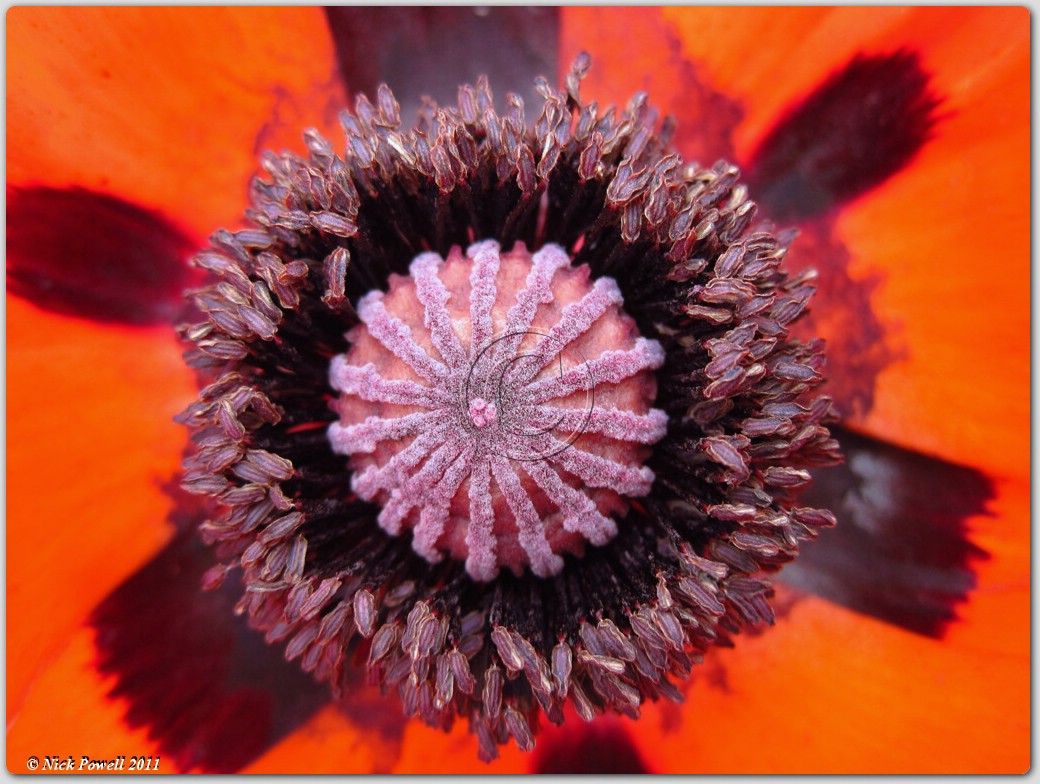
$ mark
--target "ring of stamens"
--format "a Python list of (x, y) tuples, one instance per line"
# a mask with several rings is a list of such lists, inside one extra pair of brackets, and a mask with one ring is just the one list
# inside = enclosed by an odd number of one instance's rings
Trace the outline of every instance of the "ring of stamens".
[[(192, 433), (181, 486), (206, 499), (209, 518), (198, 527), (220, 561), (204, 578), (210, 588), (237, 569), (244, 589), (236, 610), (339, 695), (364, 678), (398, 694), (405, 713), (447, 730), (457, 718), (467, 721), (486, 760), (510, 739), (530, 750), (542, 719), (560, 724), (571, 707), (586, 721), (605, 711), (637, 717), (644, 699), (683, 699), (678, 685), (707, 650), (747, 626), (771, 621), (769, 573), (796, 557), (799, 545), (835, 521), (829, 512), (797, 505), (796, 492), (809, 481), (808, 466), (834, 463), (839, 452), (828, 432), (832, 401), (819, 393), (824, 362), (821, 341), (802, 342), (791, 331), (813, 295), (813, 274), (788, 275), (782, 264), (791, 236), (760, 225), (735, 167), (685, 165), (668, 143), (673, 130), (639, 94), (621, 111), (584, 101), (578, 89), (590, 61), (582, 55), (559, 91), (540, 79), (533, 123), (516, 95), (499, 114), (486, 80), (460, 89), (457, 106), (427, 108), (416, 127), (406, 129), (388, 87), (341, 118), (347, 139), (343, 153), (313, 130), (305, 135), (310, 154), (264, 157), (265, 177), (253, 181), (248, 229), (217, 232), (194, 262), (216, 278), (191, 298), (203, 319), (182, 327), (189, 363), (207, 383), (180, 418)], [(330, 361), (358, 349), (344, 338), (367, 291), (391, 291), (418, 254), (471, 244), (476, 236), (540, 249), (557, 242), (597, 281), (614, 278), (640, 334), (659, 341), (667, 359), (655, 372), (654, 406), (668, 413), (667, 431), (646, 457), (618, 461), (653, 470), (654, 483), (646, 497), (631, 498), (614, 540), (586, 551), (550, 580), (505, 568), (493, 582), (475, 581), (456, 552), (434, 564), (416, 554), (406, 536), (389, 536), (376, 520), (383, 506), (360, 499), (346, 479), (352, 463), (380, 453), (336, 454), (330, 447)], [(480, 386), (459, 401), (458, 416), (470, 437), (495, 434), (511, 422), (507, 400)]]

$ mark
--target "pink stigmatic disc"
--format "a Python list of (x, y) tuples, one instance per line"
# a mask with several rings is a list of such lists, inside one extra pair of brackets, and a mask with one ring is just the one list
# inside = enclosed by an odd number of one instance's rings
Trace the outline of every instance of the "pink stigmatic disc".
[(414, 550), (433, 563), (447, 555), (464, 561), (471, 578), (489, 582), (504, 566), (519, 575), (527, 568), (543, 578), (561, 572), (564, 552), (581, 556), (587, 543), (603, 545), (617, 533), (615, 518), (627, 513), (627, 498), (647, 495), (655, 478), (644, 464), (652, 445), (666, 433), (667, 416), (651, 407), (657, 391), (653, 373), (665, 359), (659, 343), (640, 337), (634, 321), (623, 312), (620, 290), (612, 278), (590, 279), (588, 267), (573, 267), (565, 250), (552, 244), (531, 255), (521, 243), (504, 255), (494, 241), (483, 241), (462, 252), (455, 247), (445, 260), (435, 253), (422, 254), (411, 263), (408, 276), (391, 275), (388, 292), (372, 291), (358, 302), (359, 325), (349, 332), (350, 351), (333, 359), (329, 379), (340, 395), (334, 405), (340, 419), (328, 429), (334, 451), (351, 457), (352, 487), (360, 498), (381, 504), (379, 526), (394, 536), (411, 529)]

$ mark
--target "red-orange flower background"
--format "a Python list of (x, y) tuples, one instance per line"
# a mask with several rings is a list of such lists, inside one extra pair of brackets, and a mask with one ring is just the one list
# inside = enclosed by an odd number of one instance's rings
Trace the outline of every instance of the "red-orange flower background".
[[(869, 299), (895, 358), (876, 377), (872, 407), (850, 413), (849, 426), (873, 436), (985, 472), (996, 490), (987, 515), (971, 519), (972, 540), (991, 556), (976, 566), (977, 586), (941, 639), (920, 636), (809, 596), (800, 597), (773, 629), (710, 657), (681, 707), (648, 704), (639, 723), (624, 722), (650, 769), (665, 772), (1021, 772), (1029, 767), (1029, 342), (1029, 19), (1025, 9), (859, 8), (562, 9), (558, 58), (563, 69), (584, 48), (595, 64), (583, 92), (603, 103), (623, 102), (638, 89), (686, 125), (695, 122), (685, 88), (692, 76), (740, 104), (743, 113), (731, 139), (736, 160), (746, 162), (782, 113), (858, 53), (916, 52), (943, 102), (934, 135), (908, 167), (834, 215), (833, 233), (851, 256), (847, 271), (854, 281), (879, 280)], [(173, 536), (162, 484), (176, 474), (185, 437), (171, 419), (194, 395), (171, 328), (164, 326), (130, 329), (55, 314), (8, 294), (7, 672), (8, 770), (20, 773), (29, 754), (157, 754), (155, 743), (123, 722), (124, 704), (106, 697), (110, 684), (96, 672), (88, 615), (99, 602)], [(312, 125), (335, 139), (335, 115), (351, 90), (338, 79), (335, 47), (320, 9), (114, 9), (18, 8), (8, 14), (8, 186), (83, 187), (159, 212), (201, 247), (212, 229), (239, 226), (249, 177), (263, 148), (304, 150), (299, 132)], [(460, 725), (449, 737), (410, 722), (399, 747), (330, 706), (250, 765), (249, 772), (527, 771), (533, 760), (510, 747), (490, 768), (475, 762), (475, 743)], [(540, 736), (551, 747), (575, 726)], [(819, 298), (817, 311), (842, 307)]]

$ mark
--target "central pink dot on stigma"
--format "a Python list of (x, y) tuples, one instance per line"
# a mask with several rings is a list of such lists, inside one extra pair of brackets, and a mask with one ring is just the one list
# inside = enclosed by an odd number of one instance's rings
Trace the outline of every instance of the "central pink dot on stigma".
[(390, 275), (387, 291), (370, 291), (356, 305), (360, 323), (347, 334), (351, 349), (331, 361), (330, 382), (340, 395), (333, 405), (340, 419), (328, 428), (333, 450), (350, 458), (351, 488), (361, 498), (381, 505), (377, 523), (392, 536), (411, 532), (413, 549), (432, 563), (450, 557), (465, 561), (466, 571), (476, 581), (490, 581), (504, 566), (519, 576), (527, 569), (544, 578), (561, 572), (565, 553), (582, 557), (588, 544), (601, 546), (617, 535), (617, 519), (628, 513), (628, 499), (647, 495), (655, 475), (645, 464), (651, 445), (666, 434), (667, 416), (651, 406), (657, 393), (654, 373), (665, 358), (659, 343), (641, 337), (634, 321), (625, 312), (617, 282), (605, 276), (592, 281), (587, 266), (573, 266), (564, 249), (550, 245), (531, 255), (521, 243), (505, 254), (494, 241), (483, 241), (465, 251), (454, 247), (446, 259), (428, 252), (411, 261), (408, 275)]
[(470, 419), (477, 428), (482, 429), (494, 424), (497, 419), (497, 412), (495, 404), (486, 401), (478, 397), (470, 401), (469, 408)]

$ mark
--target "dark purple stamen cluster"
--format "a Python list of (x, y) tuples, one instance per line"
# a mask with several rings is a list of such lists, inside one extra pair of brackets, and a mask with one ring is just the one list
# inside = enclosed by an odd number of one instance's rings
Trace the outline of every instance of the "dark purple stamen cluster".
[[(826, 429), (831, 401), (814, 393), (822, 379), (822, 346), (789, 338), (788, 327), (804, 312), (813, 291), (811, 274), (790, 279), (780, 267), (790, 237), (751, 226), (756, 212), (731, 165), (687, 166), (668, 146), (673, 128), (638, 94), (621, 112), (582, 102), (577, 89), (590, 61), (580, 57), (561, 92), (538, 80), (543, 102), (529, 127), (522, 100), (510, 94), (504, 116), (495, 110), (486, 80), (460, 89), (457, 107), (428, 106), (414, 129), (403, 130), (391, 91), (381, 87), (375, 106), (363, 97), (342, 120), (348, 143), (342, 156), (314, 131), (306, 133), (310, 157), (267, 155), (263, 162), (268, 177), (253, 182), (252, 229), (219, 233), (195, 261), (216, 279), (193, 297), (204, 318), (183, 328), (190, 363), (210, 382), (182, 416), (195, 446), (185, 465), (184, 487), (212, 499), (212, 516), (200, 529), (221, 560), (206, 579), (217, 585), (229, 569), (241, 569), (246, 590), (238, 606), (272, 642), (286, 641), (286, 655), (340, 691), (347, 668), (366, 666), (371, 680), (398, 693), (407, 714), (446, 728), (459, 716), (469, 722), (486, 759), (510, 738), (529, 750), (540, 721), (561, 722), (568, 700), (585, 720), (607, 710), (635, 717), (644, 699), (683, 699), (677, 685), (707, 648), (747, 625), (772, 620), (769, 582), (761, 576), (795, 557), (800, 543), (834, 521), (829, 512), (796, 506), (792, 494), (810, 479), (803, 466), (834, 462), (838, 448)], [(642, 336), (658, 341), (664, 352), (654, 406), (668, 414), (668, 428), (647, 463), (656, 479), (648, 495), (634, 500), (616, 538), (579, 556), (567, 554), (561, 572), (548, 578), (503, 572), (491, 582), (476, 582), (456, 558), (431, 563), (414, 553), (407, 536), (390, 536), (377, 522), (381, 509), (350, 491), (348, 458), (333, 451), (325, 433), (334, 420), (329, 362), (349, 349), (344, 333), (358, 323), (354, 305), (426, 251), (441, 254), (490, 238), (507, 250), (520, 240), (533, 251), (554, 242), (595, 277), (613, 277)]]

